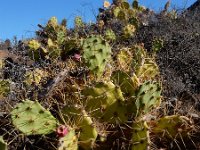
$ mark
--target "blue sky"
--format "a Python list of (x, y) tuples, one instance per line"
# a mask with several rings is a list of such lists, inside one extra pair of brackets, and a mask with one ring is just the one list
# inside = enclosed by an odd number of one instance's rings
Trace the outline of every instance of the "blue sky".
[[(97, 13), (99, 7), (102, 7), (104, 0), (46, 0), (2, 0), (0, 7), (0, 40), (4, 40), (8, 38), (12, 39), (14, 35), (19, 39), (31, 37), (35, 36), (34, 31), (38, 29), (37, 27), (37, 23), (44, 24), (47, 22), (50, 17), (55, 16), (59, 19), (59, 21), (65, 18), (68, 20), (68, 23), (71, 27), (73, 23), (73, 18), (78, 15), (83, 17), (84, 21), (94, 21), (94, 17)], [(155, 10), (157, 11), (162, 9), (167, 0), (138, 0), (140, 4)], [(172, 0), (172, 6), (179, 8), (188, 7), (197, 0)], [(129, 0), (130, 3), (133, 0)], [(109, 0), (110, 2), (113, 0)]]

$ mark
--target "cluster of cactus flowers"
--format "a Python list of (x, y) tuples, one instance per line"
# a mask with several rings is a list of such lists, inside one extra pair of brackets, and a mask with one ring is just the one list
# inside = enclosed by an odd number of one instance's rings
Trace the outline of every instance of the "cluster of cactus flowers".
[[(115, 140), (111, 138), (110, 126), (119, 127), (129, 126), (128, 131), (132, 136), (123, 135), (132, 150), (145, 150), (151, 146), (151, 137), (160, 136), (167, 139), (173, 140), (178, 137), (185, 137), (194, 129), (192, 120), (186, 117), (178, 115), (158, 117), (152, 119), (147, 116), (159, 108), (162, 101), (162, 84), (159, 79), (159, 69), (155, 61), (156, 55), (148, 53), (143, 44), (136, 44), (125, 47), (116, 48), (111, 46), (120, 41), (126, 40), (134, 35), (140, 24), (137, 17), (138, 13), (142, 12), (144, 8), (138, 5), (138, 1), (134, 0), (132, 6), (125, 0), (116, 0), (112, 5), (107, 4), (104, 10), (100, 13), (98, 22), (104, 22), (99, 28), (102, 32), (102, 34), (93, 33), (82, 37), (78, 34), (78, 28), (84, 28), (85, 25), (80, 17), (76, 17), (75, 22), (75, 33), (70, 35), (66, 27), (66, 21), (64, 20), (59, 24), (56, 18), (52, 17), (44, 27), (39, 24), (40, 29), (37, 33), (38, 38), (27, 42), (28, 52), (30, 58), (37, 62), (41, 63), (46, 60), (51, 60), (52, 63), (61, 61), (69, 71), (82, 67), (90, 71), (84, 74), (80, 80), (70, 76), (71, 83), (67, 83), (68, 90), (63, 90), (65, 92), (64, 106), (59, 109), (58, 114), (60, 117), (56, 118), (52, 115), (50, 110), (44, 108), (39, 102), (41, 100), (24, 100), (15, 107), (11, 112), (12, 122), (16, 129), (27, 135), (47, 135), (53, 132), (57, 134), (58, 141), (57, 150), (76, 150), (80, 148), (87, 150), (99, 147), (108, 141)], [(41, 85), (42, 79), (46, 76), (52, 76), (41, 67), (25, 73), (24, 83), (29, 86), (36, 85)], [(116, 34), (109, 25), (106, 27), (112, 20), (116, 20), (122, 23), (121, 34)], [(0, 81), (0, 89), (4, 96), (9, 92), (8, 81)], [(163, 47), (163, 40), (159, 39), (152, 43), (154, 53)], [(106, 23), (101, 17), (110, 12), (111, 19), (109, 16)], [(0, 147), (6, 146), (2, 139), (0, 141)], [(116, 130), (115, 133), (121, 135), (124, 133), (120, 130)], [(69, 96), (72, 91), (74, 96)]]

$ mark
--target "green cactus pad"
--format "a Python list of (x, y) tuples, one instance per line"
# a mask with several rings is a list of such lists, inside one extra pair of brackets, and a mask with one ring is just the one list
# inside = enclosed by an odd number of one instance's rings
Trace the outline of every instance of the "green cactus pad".
[(35, 51), (39, 49), (41, 45), (37, 40), (33, 40), (29, 41), (28, 45), (30, 49)]
[(25, 79), (24, 82), (27, 83), (25, 84), (30, 86), (34, 83), (37, 85), (39, 85), (43, 77), (47, 76), (47, 72), (44, 71), (38, 68), (34, 69), (36, 70), (31, 71), (27, 71), (25, 75)]
[(96, 140), (96, 139), (98, 135), (97, 128), (96, 128), (94, 123), (91, 118), (92, 117), (89, 117), (85, 111), (81, 112), (83, 113), (83, 117), (79, 124), (80, 130), (79, 142), (81, 147), (87, 150), (88, 149), (92, 149)]
[(93, 146), (98, 134), (97, 129), (95, 126), (95, 125), (90, 116), (89, 117), (85, 110), (81, 109), (80, 107), (74, 106), (65, 106), (63, 109), (64, 118), (65, 118), (68, 124), (68, 122), (71, 123), (74, 127), (79, 129), (79, 142), (81, 147), (85, 149), (91, 149)]
[(0, 136), (0, 150), (7, 150), (8, 148), (7, 147), (7, 143), (4, 141), (2, 136)]
[(116, 58), (117, 56), (117, 62), (120, 68), (120, 70), (122, 70), (126, 72), (130, 72), (132, 68), (132, 58), (133, 60), (132, 53), (128, 50), (130, 49), (123, 48), (125, 49), (121, 49), (117, 55)]
[(133, 54), (133, 63), (132, 61), (134, 69), (136, 70), (136, 68), (140, 67), (144, 62), (146, 57), (147, 57), (146, 51), (144, 47), (144, 45), (136, 45), (132, 48)]
[(59, 139), (59, 145), (57, 149), (58, 150), (78, 150), (78, 140), (76, 136), (75, 131), (71, 129), (68, 134), (64, 137)]
[(125, 1), (121, 3), (122, 10), (123, 9), (129, 9), (130, 7), (129, 3)]
[(113, 73), (111, 77), (112, 81), (113, 79), (114, 84), (119, 86), (122, 92), (125, 97), (130, 97), (134, 95), (135, 95), (136, 85), (128, 74), (119, 70), (114, 72)]
[(82, 17), (78, 16), (76, 16), (74, 20), (74, 24), (76, 28), (83, 27), (84, 24), (82, 20)]
[(123, 29), (123, 34), (125, 38), (129, 38), (134, 35), (135, 31), (136, 31), (136, 27), (134, 25), (130, 24), (126, 25)]
[(134, 9), (138, 9), (139, 7), (138, 0), (134, 0), (132, 4), (132, 8)]
[(86, 105), (86, 109), (91, 115), (92, 116), (103, 121), (107, 121), (111, 123), (122, 122), (126, 121), (127, 119), (126, 112), (126, 108), (124, 102), (124, 98), (121, 91), (119, 87), (117, 87), (111, 82), (99, 82), (101, 83), (97, 83), (94, 87), (86, 88), (83, 92), (82, 94), (87, 98)]
[(45, 55), (45, 53), (43, 50), (42, 52), (41, 45), (39, 42), (40, 41), (35, 40), (31, 40), (28, 42), (29, 52), (30, 53), (28, 53), (31, 59), (35, 60), (39, 60), (40, 58), (41, 57)]
[(87, 38), (83, 41), (83, 57), (85, 61), (87, 66), (88, 66), (91, 71), (97, 75), (97, 77), (100, 77), (102, 74), (107, 63), (111, 56), (111, 49), (110, 45), (100, 36), (98, 35), (94, 35)]
[(184, 116), (174, 115), (170, 116), (165, 116), (161, 118), (158, 120), (154, 121), (150, 121), (149, 124), (150, 127), (153, 134), (160, 135), (167, 138), (172, 138), (172, 139), (176, 138), (181, 135), (181, 138), (188, 136), (189, 132), (190, 132), (194, 129), (194, 125), (192, 121), (188, 118)]
[(27, 135), (31, 135), (48, 134), (52, 132), (56, 129), (57, 122), (55, 118), (53, 117), (49, 111), (45, 109), (36, 101), (25, 100), (17, 105), (12, 111), (11, 114), (12, 121), (15, 127), (25, 134)]
[(156, 75), (159, 75), (159, 69), (155, 61), (154, 60), (149, 58), (150, 59), (145, 59), (145, 62), (139, 66), (135, 69), (135, 73), (138, 78), (141, 78), (141, 80), (145, 80), (154, 79)]
[(146, 114), (147, 113), (154, 107), (158, 107), (160, 105), (161, 99), (161, 86), (157, 83), (145, 82), (147, 83), (142, 84), (139, 88), (136, 94), (136, 100), (135, 102), (137, 110), (137, 113), (139, 115), (138, 113), (142, 113)]
[(116, 40), (116, 36), (112, 29), (107, 29), (105, 33), (105, 39), (110, 40), (108, 41), (112, 41)]
[(135, 150), (147, 150), (148, 146), (150, 142), (149, 131), (148, 132), (148, 127), (146, 123), (147, 122), (139, 121), (141, 122), (137, 122), (133, 123), (133, 128), (132, 143), (132, 148), (130, 149)]

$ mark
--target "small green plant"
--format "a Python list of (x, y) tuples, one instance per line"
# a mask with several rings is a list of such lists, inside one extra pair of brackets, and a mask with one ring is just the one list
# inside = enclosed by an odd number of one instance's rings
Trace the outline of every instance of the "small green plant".
[(153, 52), (158, 52), (162, 47), (163, 49), (163, 45), (164, 43), (162, 39), (154, 39), (152, 43), (152, 48)]

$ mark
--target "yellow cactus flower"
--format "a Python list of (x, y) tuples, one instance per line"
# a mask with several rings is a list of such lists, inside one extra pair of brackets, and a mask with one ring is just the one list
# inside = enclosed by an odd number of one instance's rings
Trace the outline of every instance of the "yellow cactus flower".
[(106, 1), (104, 1), (104, 8), (106, 8), (110, 7), (110, 2)]

